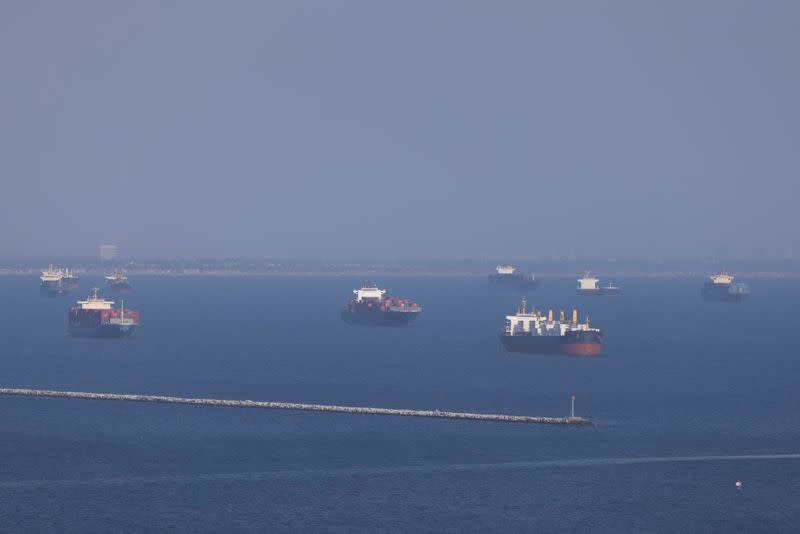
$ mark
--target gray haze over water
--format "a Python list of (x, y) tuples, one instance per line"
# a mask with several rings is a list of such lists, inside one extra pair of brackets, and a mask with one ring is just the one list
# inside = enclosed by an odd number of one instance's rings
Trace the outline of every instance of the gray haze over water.
[(117, 243), (124, 255), (173, 256), (205, 255), (462, 258), (588, 256), (781, 256), (800, 251), (797, 210), (800, 130), (799, 4), (792, 2), (239, 2), (2, 2), (0, 11), (0, 255), (94, 255), (100, 242)]

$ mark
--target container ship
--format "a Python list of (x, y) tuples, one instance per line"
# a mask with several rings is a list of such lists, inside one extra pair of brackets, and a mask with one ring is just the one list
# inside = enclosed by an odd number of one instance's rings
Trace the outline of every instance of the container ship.
[(518, 273), (515, 267), (510, 265), (499, 265), (495, 267), (495, 272), (489, 275), (489, 285), (495, 287), (522, 290), (527, 290), (534, 289), (540, 284), (533, 274), (528, 274)]
[(732, 302), (741, 301), (747, 298), (750, 293), (750, 289), (746, 284), (740, 283), (733, 284), (734, 277), (724, 271), (717, 274), (710, 276), (710, 278), (704, 285), (701, 291), (702, 298), (707, 301), (723, 301)]
[(139, 312), (124, 308), (124, 301), (119, 309), (113, 308), (114, 302), (106, 300), (98, 296), (98, 289), (94, 288), (91, 295), (84, 301), (77, 301), (75, 306), (70, 307), (68, 320), (69, 331), (73, 336), (113, 338), (123, 338), (131, 336), (139, 323)]
[(391, 296), (385, 295), (386, 291), (373, 284), (361, 287), (363, 288), (352, 290), (356, 297), (347, 302), (346, 306), (341, 312), (341, 318), (346, 322), (352, 324), (363, 324), (385, 326), (399, 326), (411, 324), (422, 311), (421, 306), (412, 301)]
[(63, 271), (54, 267), (52, 264), (49, 268), (43, 271), (40, 277), (40, 293), (44, 296), (48, 296), (53, 297), (66, 295), (67, 292), (63, 283)]
[(128, 290), (132, 288), (127, 278), (123, 272), (118, 271), (105, 277), (106, 283), (108, 289), (117, 290)]
[(507, 352), (534, 354), (560, 354), (576, 356), (597, 356), (601, 354), (601, 330), (591, 327), (587, 316), (583, 323), (579, 323), (577, 310), (573, 310), (571, 320), (566, 321), (564, 312), (560, 310), (558, 320), (553, 319), (553, 310), (550, 310), (545, 318), (537, 309), (530, 313), (527, 308), (527, 300), (523, 298), (516, 314), (506, 316), (506, 325), (504, 331), (500, 333), (500, 339)]
[(577, 293), (583, 295), (612, 295), (620, 293), (621, 288), (613, 283), (610, 283), (605, 286), (600, 286), (598, 278), (592, 276), (590, 272), (586, 271), (582, 277), (578, 279)]

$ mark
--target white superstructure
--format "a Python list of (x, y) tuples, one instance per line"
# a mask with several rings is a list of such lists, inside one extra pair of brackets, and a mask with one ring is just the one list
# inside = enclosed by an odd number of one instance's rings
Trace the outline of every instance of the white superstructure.
[(588, 315), (584, 323), (578, 323), (578, 311), (573, 309), (571, 322), (566, 320), (564, 311), (560, 311), (557, 321), (553, 316), (553, 310), (549, 310), (546, 318), (536, 309), (532, 313), (527, 311), (527, 300), (523, 299), (518, 311), (516, 314), (506, 316), (506, 324), (505, 331), (506, 335), (558, 336), (562, 336), (571, 331), (599, 331), (599, 329), (591, 328)]
[(56, 268), (51, 264), (47, 270), (42, 271), (40, 279), (43, 284), (49, 284), (56, 283), (60, 282), (64, 275), (64, 272), (60, 269)]
[(515, 272), (515, 267), (510, 265), (500, 265), (496, 266), (496, 274), (501, 275), (513, 275)]
[(98, 296), (98, 288), (93, 288), (92, 293), (86, 301), (77, 301), (77, 306), (82, 309), (101, 310), (112, 309), (114, 302), (106, 300)]
[(578, 279), (578, 291), (599, 291), (599, 279), (593, 277), (589, 271), (586, 271), (582, 277)]
[(717, 274), (710, 276), (711, 281), (715, 284), (729, 284), (733, 282), (734, 277), (724, 271)]
[(115, 283), (120, 283), (127, 282), (127, 278), (123, 272), (118, 271), (113, 274), (105, 276), (105, 281)]
[(366, 285), (361, 288), (353, 290), (353, 292), (356, 296), (357, 302), (361, 302), (365, 299), (374, 299), (379, 301), (382, 300), (383, 296), (386, 292), (386, 290), (379, 289), (374, 285)]

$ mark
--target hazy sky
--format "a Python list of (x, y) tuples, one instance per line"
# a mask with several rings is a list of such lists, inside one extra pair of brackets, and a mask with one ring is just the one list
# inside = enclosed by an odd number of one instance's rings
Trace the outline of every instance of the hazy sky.
[(124, 255), (161, 256), (215, 255), (349, 257), (530, 258), (564, 256), (632, 256), (783, 255), (790, 246), (800, 255), (798, 200), (800, 172), (800, 2), (651, 2), (281, 1), (38, 2), (4, 0), (0, 10), (0, 255), (95, 255), (100, 242), (117, 243)]

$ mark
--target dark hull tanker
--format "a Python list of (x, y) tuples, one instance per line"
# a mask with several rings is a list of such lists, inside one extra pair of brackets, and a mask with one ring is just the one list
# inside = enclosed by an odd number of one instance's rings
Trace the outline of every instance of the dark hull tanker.
[(560, 312), (558, 320), (554, 320), (552, 309), (545, 318), (539, 311), (528, 312), (526, 299), (523, 300), (517, 313), (506, 317), (506, 327), (499, 336), (502, 344), (507, 352), (534, 354), (558, 354), (574, 356), (597, 356), (601, 354), (602, 333), (599, 329), (590, 327), (587, 316), (585, 323), (578, 323), (577, 311), (573, 310), (572, 320), (566, 321), (564, 312)]
[(412, 301), (384, 295), (386, 290), (379, 289), (375, 286), (365, 286), (360, 289), (354, 291), (356, 298), (350, 300), (340, 314), (343, 321), (349, 324), (355, 324), (379, 326), (403, 326), (412, 323), (422, 311), (422, 307)]

